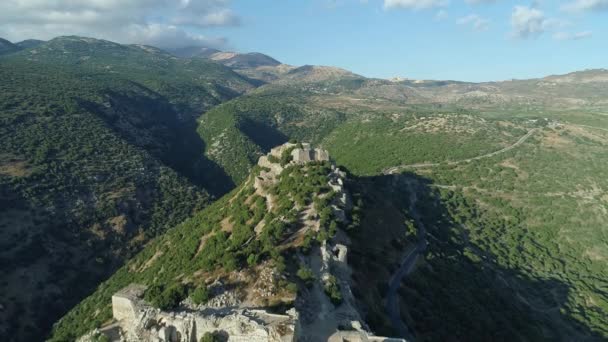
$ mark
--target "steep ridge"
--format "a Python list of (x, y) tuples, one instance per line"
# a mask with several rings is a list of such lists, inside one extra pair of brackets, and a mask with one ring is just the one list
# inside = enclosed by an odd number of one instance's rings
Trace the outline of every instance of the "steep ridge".
[[(276, 339), (268, 337), (273, 330), (271, 323), (263, 323), (254, 330), (266, 338), (248, 336), (253, 340), (325, 340), (331, 336), (337, 338), (366, 337), (370, 334), (356, 308), (355, 300), (350, 290), (350, 268), (346, 262), (349, 240), (346, 231), (355, 228), (351, 223), (359, 221), (357, 208), (353, 209), (350, 195), (346, 188), (347, 175), (330, 162), (326, 151), (312, 148), (307, 144), (287, 144), (275, 148), (266, 156), (260, 157), (258, 164), (242, 185), (209, 207), (157, 239), (107, 281), (93, 294), (56, 324), (52, 340), (68, 340), (84, 334), (92, 328), (100, 329), (86, 336), (85, 340), (100, 334), (125, 336), (129, 339), (165, 338), (167, 330), (186, 338), (199, 340), (205, 332), (234, 333), (228, 321), (215, 326), (209, 323), (228, 316), (245, 324), (251, 315), (268, 317), (273, 312), (283, 314), (289, 310), (291, 319), (284, 315), (284, 336)], [(136, 308), (134, 314), (123, 315), (124, 299)], [(118, 291), (130, 285), (130, 290)], [(266, 311), (251, 311), (257, 308)]]

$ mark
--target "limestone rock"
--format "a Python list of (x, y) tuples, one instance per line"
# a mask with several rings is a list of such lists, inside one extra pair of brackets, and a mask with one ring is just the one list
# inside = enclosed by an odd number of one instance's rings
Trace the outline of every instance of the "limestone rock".
[(105, 335), (113, 341), (155, 341), (162, 342), (197, 341), (207, 332), (215, 333), (220, 332), (230, 341), (277, 342), (293, 341), (297, 322), (297, 315), (292, 312), (286, 315), (272, 314), (262, 310), (231, 309), (229, 303), (223, 301), (221, 307), (217, 308), (206, 307), (201, 310), (175, 311), (162, 311), (152, 307), (141, 298), (146, 286), (131, 284), (114, 295), (112, 299), (114, 317), (117, 322), (112, 326), (113, 332), (108, 329), (102, 330), (95, 330), (81, 337), (78, 341), (85, 342), (94, 341), (101, 334)]

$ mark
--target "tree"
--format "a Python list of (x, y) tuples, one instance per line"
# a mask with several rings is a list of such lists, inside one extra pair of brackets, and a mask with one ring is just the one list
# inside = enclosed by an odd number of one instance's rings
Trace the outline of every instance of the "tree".
[(324, 286), (324, 290), (327, 295), (330, 299), (334, 305), (338, 305), (342, 303), (343, 298), (342, 297), (341, 291), (337, 280), (335, 276), (331, 275), (330, 275), (328, 279), (326, 281)]
[(192, 301), (196, 304), (206, 303), (209, 299), (210, 295), (209, 291), (206, 285), (203, 283), (194, 290), (191, 296)]
[(251, 253), (250, 255), (249, 253), (247, 260), (247, 264), (250, 266), (254, 266), (258, 263), (259, 259), (259, 257), (257, 254)]
[(187, 296), (187, 289), (182, 283), (177, 283), (167, 287), (160, 285), (155, 285), (148, 289), (144, 295), (144, 298), (148, 301), (154, 306), (162, 310), (172, 309), (178, 306), (181, 301)]
[(200, 338), (199, 342), (219, 342), (219, 340), (217, 336), (213, 333), (209, 332), (207, 332)]
[(305, 284), (309, 287), (313, 284), (314, 278), (315, 280), (314, 274), (311, 269), (304, 265), (301, 265), (296, 274), (301, 280), (305, 282)]

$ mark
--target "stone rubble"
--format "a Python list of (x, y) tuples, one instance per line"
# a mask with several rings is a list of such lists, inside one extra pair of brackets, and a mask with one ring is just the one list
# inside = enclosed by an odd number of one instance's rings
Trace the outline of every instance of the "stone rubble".
[(286, 315), (271, 314), (263, 310), (236, 308), (207, 308), (195, 311), (165, 311), (152, 307), (142, 299), (146, 286), (132, 284), (117, 293), (112, 298), (113, 314), (117, 323), (113, 325), (111, 329), (106, 328), (92, 331), (80, 338), (79, 342), (93, 342), (101, 333), (115, 341), (122, 341), (127, 342), (144, 341), (165, 342), (198, 341), (207, 332), (218, 334), (226, 337), (228, 341), (246, 342), (260, 342), (264, 341), (281, 342), (293, 341), (298, 319), (298, 313), (294, 310), (288, 311)]

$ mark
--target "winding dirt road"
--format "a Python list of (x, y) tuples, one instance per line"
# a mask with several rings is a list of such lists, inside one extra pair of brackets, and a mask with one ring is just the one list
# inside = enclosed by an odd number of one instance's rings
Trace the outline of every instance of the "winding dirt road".
[(455, 165), (459, 164), (492, 157), (509, 151), (515, 148), (523, 143), (540, 128), (534, 128), (529, 130), (526, 134), (519, 139), (513, 144), (497, 151), (474, 157), (456, 161), (451, 161), (439, 163), (423, 163), (403, 165), (393, 167), (385, 169), (383, 172), (385, 175), (398, 173), (400, 170), (408, 168), (420, 168), (435, 167), (441, 165)]

